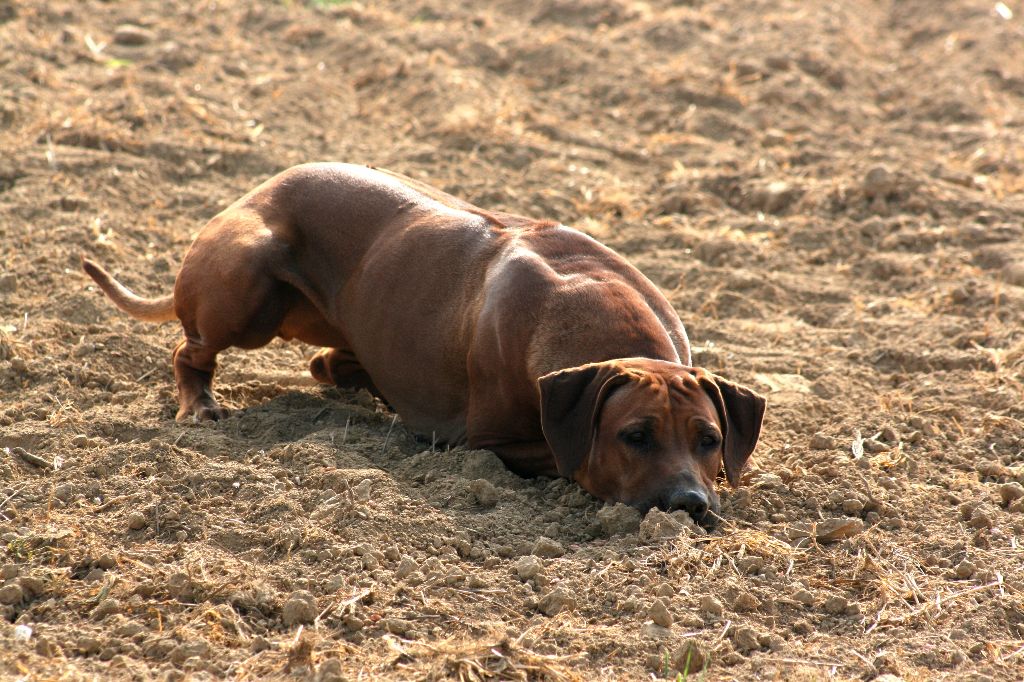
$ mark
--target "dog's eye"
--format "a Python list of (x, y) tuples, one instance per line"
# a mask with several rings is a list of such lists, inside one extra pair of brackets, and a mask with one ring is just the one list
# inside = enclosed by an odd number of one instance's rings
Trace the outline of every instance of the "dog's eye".
[(627, 444), (635, 448), (641, 449), (649, 446), (651, 442), (650, 434), (645, 430), (639, 429), (630, 429), (619, 434), (621, 439)]
[(720, 441), (718, 437), (712, 434), (703, 434), (699, 440), (699, 446), (703, 449), (712, 449), (717, 447)]

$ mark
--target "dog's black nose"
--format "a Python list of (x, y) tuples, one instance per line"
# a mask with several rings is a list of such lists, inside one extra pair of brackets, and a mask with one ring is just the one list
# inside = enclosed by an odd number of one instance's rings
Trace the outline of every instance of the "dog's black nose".
[(668, 500), (668, 511), (672, 511), (680, 509), (685, 510), (694, 521), (702, 521), (709, 509), (709, 500), (707, 494), (698, 490), (681, 490), (673, 493)]

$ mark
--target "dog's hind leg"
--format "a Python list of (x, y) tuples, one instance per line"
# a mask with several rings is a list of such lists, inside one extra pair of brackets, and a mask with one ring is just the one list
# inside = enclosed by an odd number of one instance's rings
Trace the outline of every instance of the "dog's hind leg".
[(225, 221), (208, 225), (186, 257), (176, 280), (174, 299), (176, 313), (182, 324), (186, 338), (174, 349), (173, 360), (179, 403), (177, 419), (216, 420), (225, 416), (228, 412), (216, 403), (211, 387), (218, 353), (230, 347), (253, 349), (267, 344), (277, 335), (282, 322), (299, 295), (293, 288), (272, 276), (266, 244), (237, 228), (237, 223)]
[(346, 348), (335, 348), (331, 349), (323, 349), (316, 353), (310, 362), (310, 372), (314, 379), (321, 383), (337, 386), (341, 388), (358, 390), (364, 388), (377, 397), (382, 397), (372, 380), (353, 353)]
[(219, 350), (212, 350), (204, 346), (201, 341), (185, 339), (178, 344), (173, 353), (173, 364), (178, 393), (179, 410), (176, 415), (177, 421), (183, 421), (190, 417), (197, 421), (217, 420), (228, 415), (227, 410), (218, 404), (212, 394), (212, 381), (216, 363), (216, 355)]

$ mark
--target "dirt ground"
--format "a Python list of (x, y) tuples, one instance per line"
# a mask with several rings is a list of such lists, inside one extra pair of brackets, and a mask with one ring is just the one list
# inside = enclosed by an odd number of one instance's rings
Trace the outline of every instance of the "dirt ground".
[[(907, 679), (1021, 680), (1024, 669), (1024, 5), (1016, 1), (585, 0), (181, 1), (0, 0), (0, 679), (648, 679)], [(404, 172), (481, 205), (574, 224), (625, 254), (667, 293), (691, 334), (698, 364), (770, 395), (765, 428), (743, 488), (723, 492), (727, 525), (709, 536), (664, 513), (640, 518), (603, 505), (564, 480), (516, 478), (489, 452), (431, 448), (370, 397), (314, 386), (304, 367), (315, 348), (283, 343), (223, 355), (217, 390), (234, 416), (216, 424), (177, 425), (169, 353), (181, 330), (133, 321), (115, 310), (78, 269), (79, 253), (91, 254), (146, 295), (168, 292), (183, 253), (201, 225), (247, 189), (293, 163), (324, 159), (369, 163)]]

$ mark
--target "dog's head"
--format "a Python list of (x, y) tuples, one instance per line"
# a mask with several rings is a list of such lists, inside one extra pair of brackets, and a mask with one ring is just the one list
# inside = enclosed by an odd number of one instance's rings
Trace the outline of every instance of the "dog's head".
[(559, 473), (578, 482), (588, 492), (606, 501), (623, 502), (645, 511), (655, 506), (667, 511), (682, 509), (704, 527), (714, 527), (720, 506), (714, 484), (722, 468), (730, 485), (737, 486), (742, 471), (758, 440), (766, 404), (765, 399), (748, 389), (729, 382), (704, 370), (647, 358), (628, 358), (584, 365), (547, 374), (539, 379), (543, 433), (555, 457)]

